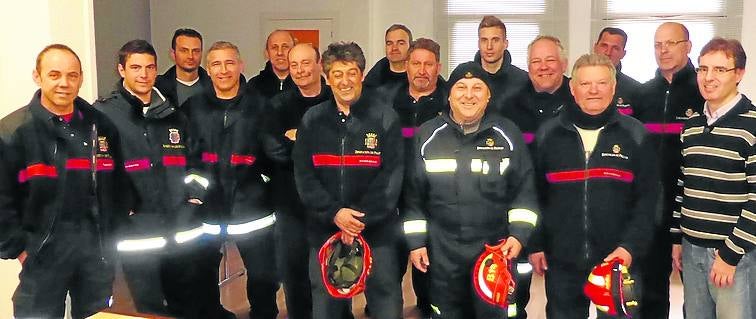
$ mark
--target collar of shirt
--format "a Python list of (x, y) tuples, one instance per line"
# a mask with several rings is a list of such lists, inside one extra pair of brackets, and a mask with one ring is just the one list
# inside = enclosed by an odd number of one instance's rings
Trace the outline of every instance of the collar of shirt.
[(707, 120), (707, 125), (712, 125), (716, 121), (723, 116), (728, 112), (741, 100), (742, 94), (738, 93), (735, 97), (728, 102), (723, 105), (718, 109), (712, 113), (709, 108), (709, 101), (705, 102), (704, 109), (704, 114)]
[(192, 86), (198, 82), (199, 80), (199, 75), (197, 78), (191, 81), (186, 81), (180, 80), (177, 76), (176, 81), (186, 86)]

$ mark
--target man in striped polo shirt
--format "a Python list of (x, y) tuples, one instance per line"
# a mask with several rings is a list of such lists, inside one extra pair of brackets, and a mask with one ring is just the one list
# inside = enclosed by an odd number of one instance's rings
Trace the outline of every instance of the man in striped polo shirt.
[(687, 121), (681, 136), (682, 148), (682, 169), (673, 224), (670, 230), (673, 237), (672, 259), (674, 268), (683, 271), (684, 278), (685, 310), (688, 318), (754, 318), (756, 314), (756, 253), (752, 250), (756, 244), (756, 156), (756, 108), (748, 98), (738, 92), (738, 85), (745, 72), (746, 55), (738, 40), (714, 38), (702, 48), (699, 58), (699, 66), (696, 70), (699, 90), (706, 101), (702, 114), (696, 114)]

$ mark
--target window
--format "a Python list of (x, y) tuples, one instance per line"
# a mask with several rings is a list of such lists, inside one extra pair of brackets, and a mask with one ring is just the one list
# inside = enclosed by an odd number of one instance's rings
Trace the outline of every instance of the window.
[(439, 0), (443, 12), (439, 16), (441, 23), (437, 28), (439, 32), (439, 43), (446, 52), (442, 53), (442, 58), (446, 56), (447, 75), (460, 63), (472, 60), (478, 50), (477, 27), (484, 15), (494, 15), (502, 19), (507, 28), (508, 49), (512, 57), (513, 64), (527, 71), (527, 46), (538, 34), (549, 34), (559, 37), (566, 46), (567, 39), (567, 2), (551, 0)]
[(667, 0), (663, 1), (655, 0), (635, 0), (631, 1), (613, 0), (593, 0), (592, 39), (594, 43), (601, 29), (608, 26), (622, 28), (628, 35), (628, 41), (626, 45), (627, 54), (622, 61), (622, 71), (640, 82), (645, 82), (653, 77), (657, 68), (654, 54), (653, 37), (656, 29), (660, 23), (669, 21), (680, 22), (688, 28), (692, 45), (690, 56), (692, 62), (696, 66), (698, 54), (703, 46), (714, 36), (740, 39), (740, 29), (742, 18), (742, 0), (735, 1), (729, 0)]

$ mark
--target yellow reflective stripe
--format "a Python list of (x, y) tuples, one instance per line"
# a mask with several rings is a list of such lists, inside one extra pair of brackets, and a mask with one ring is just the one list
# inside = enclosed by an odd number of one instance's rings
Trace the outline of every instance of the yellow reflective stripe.
[(221, 231), (221, 226), (219, 225), (203, 223), (202, 228), (204, 233), (211, 235), (219, 235)]
[(509, 165), (510, 164), (510, 160), (509, 158), (505, 158), (501, 160), (500, 165), (500, 175), (503, 175), (504, 173), (504, 172)]
[(190, 174), (185, 177), (184, 182), (185, 184), (189, 184), (193, 182), (197, 182), (199, 184), (205, 189), (207, 189), (209, 185), (209, 181), (208, 179), (197, 174)]
[(425, 166), (426, 172), (433, 173), (455, 172), (457, 168), (457, 163), (455, 159), (434, 159), (432, 160), (425, 160)]
[(487, 161), (486, 161), (479, 159), (472, 159), (471, 162), (471, 172), (481, 173), (484, 174), (488, 174), (488, 173), (490, 169)]
[(230, 224), (227, 227), (227, 233), (230, 235), (235, 235), (246, 234), (263, 228), (268, 227), (274, 224), (276, 220), (275, 213), (268, 215), (268, 216), (245, 223), (239, 224), (234, 225)]
[(161, 237), (152, 237), (150, 238), (138, 239), (122, 240), (117, 243), (117, 251), (141, 251), (159, 249), (164, 247), (167, 242), (165, 238)]
[(193, 229), (190, 229), (185, 231), (177, 232), (174, 237), (175, 241), (180, 244), (185, 243), (194, 239), (200, 236), (204, 233), (204, 229), (202, 225), (198, 227)]
[(425, 220), (411, 220), (409, 221), (405, 221), (403, 224), (403, 229), (405, 234), (423, 233), (427, 233), (427, 221)]
[(530, 210), (526, 209), (519, 208), (517, 209), (513, 209), (509, 210), (508, 215), (508, 219), (509, 223), (518, 222), (523, 222), (528, 223), (534, 226), (536, 226), (537, 221), (538, 217), (536, 213)]
[(507, 313), (507, 317), (512, 318), (517, 316), (517, 307), (516, 303), (513, 303), (508, 305)]

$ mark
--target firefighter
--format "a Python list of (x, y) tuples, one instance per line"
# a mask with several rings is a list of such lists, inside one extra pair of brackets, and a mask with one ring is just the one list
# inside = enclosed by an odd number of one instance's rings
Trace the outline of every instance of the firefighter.
[(122, 161), (118, 152), (118, 136), (112, 123), (77, 95), (84, 79), (80, 60), (73, 50), (63, 44), (54, 44), (46, 47), (38, 54), (33, 79), (40, 88), (28, 104), (0, 120), (0, 258), (7, 259), (19, 258), (23, 266), (19, 276), (20, 282), (13, 296), (14, 317), (19, 318), (63, 318), (67, 293), (71, 296), (71, 311), (74, 318), (86, 318), (109, 306), (114, 271), (112, 230), (110, 226), (115, 215), (125, 212), (115, 199), (123, 171)]
[(471, 274), (475, 262), (486, 244), (497, 245), (507, 259), (515, 258), (526, 243), (538, 220), (537, 201), (535, 197), (534, 173), (527, 147), (518, 128), (512, 122), (486, 110), (490, 101), (489, 78), (479, 63), (468, 62), (460, 65), (450, 74), (449, 99), (450, 110), (423, 124), (416, 135), (413, 165), (408, 169), (410, 177), (405, 186), (403, 214), (403, 229), (411, 251), (410, 258), (414, 266), (423, 272), (430, 271), (431, 283), (430, 296), (434, 318), (505, 318), (509, 310), (491, 305), (478, 298), (472, 291)]
[(363, 236), (372, 249), (373, 267), (366, 284), (367, 300), (370, 305), (372, 318), (395, 319), (401, 317), (402, 299), (398, 262), (398, 217), (396, 205), (401, 189), (403, 170), (403, 150), (400, 123), (397, 115), (387, 102), (362, 89), (365, 60), (363, 52), (356, 43), (331, 43), (322, 58), (327, 80), (334, 98), (310, 108), (305, 114), (297, 131), (293, 154), (295, 179), (298, 192), (306, 208), (310, 251), (309, 273), (312, 285), (313, 319), (345, 318), (344, 311), (351, 304), (349, 299), (335, 299), (328, 294), (321, 278), (321, 268), (317, 252), (330, 236), (340, 229), (343, 234), (341, 240), (349, 246), (357, 235)]
[[(252, 94), (243, 88), (243, 65), (237, 45), (219, 40), (208, 49), (206, 57), (207, 68), (213, 84), (212, 88), (202, 94), (191, 97), (181, 109), (188, 113), (190, 137), (196, 145), (189, 160), (190, 168), (209, 178), (209, 186), (200, 209), (205, 217), (206, 233), (219, 236), (220, 244), (227, 239), (236, 244), (247, 271), (247, 297), (251, 305), (250, 318), (276, 318), (278, 311), (276, 303), (276, 293), (278, 286), (274, 244), (274, 227), (276, 216), (273, 211), (272, 197), (268, 186), (273, 148), (262, 128), (262, 108), (264, 104), (262, 97)], [(209, 273), (217, 279), (221, 255), (216, 253), (202, 262)], [(207, 298), (219, 298), (217, 287)]]
[[(575, 318), (588, 316), (589, 299), (582, 293), (582, 288), (593, 266), (619, 258), (624, 266), (632, 269), (633, 261), (642, 258), (649, 248), (654, 227), (654, 217), (657, 212), (660, 189), (659, 176), (655, 154), (650, 136), (639, 121), (619, 113), (612, 102), (615, 91), (616, 78), (614, 64), (604, 55), (592, 54), (580, 57), (573, 68), (570, 89), (574, 99), (558, 116), (543, 123), (536, 133), (535, 167), (544, 222), (536, 231), (529, 247), (529, 259), (536, 274), (545, 275), (547, 302), (546, 310), (549, 318)], [(640, 273), (636, 272), (632, 275), (639, 281)]]
[[(147, 313), (187, 317), (200, 313), (199, 308), (205, 300), (194, 300), (191, 296), (193, 278), (185, 271), (197, 247), (186, 247), (200, 242), (201, 221), (193, 215), (199, 198), (190, 203), (189, 196), (199, 197), (204, 188), (206, 178), (196, 175), (186, 177), (186, 158), (188, 147), (186, 132), (187, 119), (154, 85), (157, 73), (157, 55), (151, 44), (143, 40), (132, 40), (123, 45), (118, 53), (118, 71), (122, 78), (111, 95), (97, 101), (94, 107), (104, 113), (117, 127), (128, 181), (120, 196), (129, 210), (129, 214), (116, 220), (118, 242), (117, 247), (128, 287), (137, 310), (142, 313)], [(198, 245), (206, 249), (209, 245)]]

